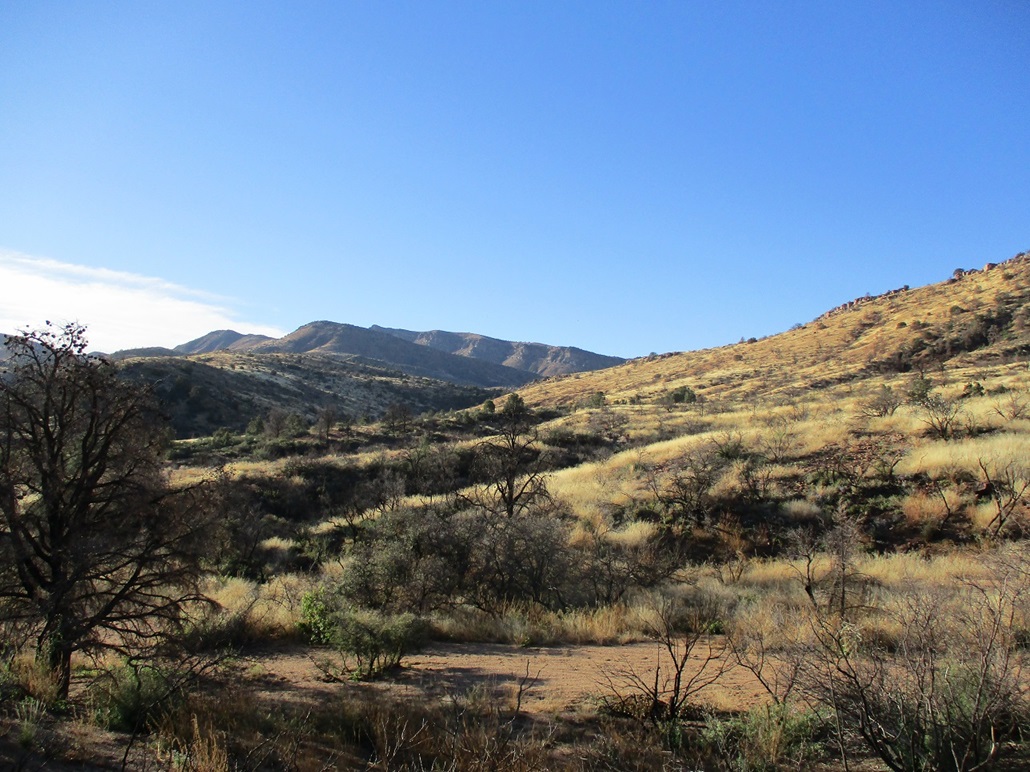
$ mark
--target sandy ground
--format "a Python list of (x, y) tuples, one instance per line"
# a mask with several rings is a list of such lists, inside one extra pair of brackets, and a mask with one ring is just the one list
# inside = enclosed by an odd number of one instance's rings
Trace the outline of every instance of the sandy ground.
[[(658, 665), (664, 675), (671, 662), (654, 642), (611, 646), (525, 647), (497, 644), (438, 643), (406, 658), (401, 669), (372, 684), (329, 680), (315, 662), (328, 652), (307, 646), (291, 645), (247, 653), (237, 664), (239, 677), (257, 700), (297, 705), (312, 704), (345, 694), (347, 690), (374, 690), (413, 700), (478, 700), (511, 711), (521, 687), (520, 709), (527, 718), (546, 722), (556, 717), (573, 718), (594, 713), (614, 688), (626, 693), (627, 675), (634, 673), (651, 683)], [(18, 742), (18, 721), (0, 721), (0, 769), (49, 770), (120, 770), (128, 736), (103, 731), (85, 722), (75, 721), (42, 728), (32, 747), (50, 747), (62, 760), (33, 752)], [(752, 675), (741, 667), (727, 667), (717, 683), (703, 689), (692, 700), (720, 709), (742, 709), (764, 700), (764, 694)], [(127, 769), (160, 769), (168, 764), (154, 758), (145, 741), (134, 745), (128, 759)], [(685, 670), (687, 677), (698, 672), (708, 647), (702, 645)]]
[[(590, 712), (597, 709), (603, 696), (612, 694), (613, 687), (626, 692), (627, 676), (633, 672), (652, 683), (656, 666), (665, 674), (671, 664), (668, 655), (654, 643), (640, 643), (611, 646), (576, 646), (547, 648), (521, 647), (499, 644), (445, 644), (435, 644), (405, 659), (401, 670), (372, 685), (329, 682), (315, 662), (323, 653), (313, 649), (298, 647), (255, 654), (245, 659), (248, 676), (256, 681), (260, 690), (283, 699), (315, 700), (337, 690), (351, 688), (372, 688), (386, 690), (415, 699), (444, 699), (467, 698), (471, 692), (513, 704), (517, 693), (522, 689), (522, 711), (542, 717), (572, 712)], [(728, 667), (716, 684), (700, 690), (696, 700), (720, 709), (742, 709), (764, 700), (764, 694), (751, 673), (739, 667)], [(688, 676), (699, 672), (708, 647), (701, 646), (686, 668)]]

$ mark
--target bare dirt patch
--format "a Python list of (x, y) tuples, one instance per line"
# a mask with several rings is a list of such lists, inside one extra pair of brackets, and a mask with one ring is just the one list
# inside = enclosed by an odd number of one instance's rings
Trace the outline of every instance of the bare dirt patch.
[[(289, 701), (319, 701), (346, 689), (373, 689), (416, 700), (433, 699), (448, 700), (466, 697), (474, 691), (496, 700), (513, 700), (521, 684), (526, 686), (521, 705), (523, 712), (541, 717), (567, 713), (591, 712), (597, 709), (603, 696), (611, 693), (612, 686), (622, 689), (626, 686), (625, 673), (634, 672), (652, 680), (656, 666), (666, 672), (670, 665), (668, 656), (656, 643), (637, 643), (614, 646), (522, 647), (500, 644), (437, 643), (404, 659), (404, 667), (380, 682), (368, 683), (330, 682), (315, 662), (327, 652), (307, 647), (295, 647), (252, 654), (243, 661), (246, 676), (264, 696)], [(745, 709), (766, 699), (752, 673), (731, 665), (716, 683), (698, 692), (698, 700), (721, 710)], [(686, 672), (693, 675), (702, 665), (701, 655), (692, 658)]]

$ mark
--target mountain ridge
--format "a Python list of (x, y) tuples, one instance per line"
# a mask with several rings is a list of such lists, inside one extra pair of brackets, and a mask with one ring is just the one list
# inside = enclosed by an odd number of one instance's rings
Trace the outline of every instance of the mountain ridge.
[(510, 341), (472, 333), (455, 333), (439, 330), (419, 332), (373, 325), (367, 328), (351, 324), (322, 320), (310, 322), (279, 338), (244, 334), (230, 329), (213, 331), (171, 349), (154, 347), (125, 350), (110, 355), (117, 360), (143, 357), (192, 356), (223, 351), (237, 352), (302, 354), (313, 353), (360, 357), (412, 375), (489, 388), (498, 387), (509, 388), (522, 386), (539, 378), (600, 369), (624, 363), (624, 358), (598, 354), (575, 347)]
[(416, 331), (372, 325), (369, 329), (384, 332), (414, 343), (461, 356), (481, 359), (546, 377), (597, 370), (621, 364), (627, 360), (621, 357), (599, 354), (575, 347), (503, 340), (475, 333), (446, 331), (442, 330)]

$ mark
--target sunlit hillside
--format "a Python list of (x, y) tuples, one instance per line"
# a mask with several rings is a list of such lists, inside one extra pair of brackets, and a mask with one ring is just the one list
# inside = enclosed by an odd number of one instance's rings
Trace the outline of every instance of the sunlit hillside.
[[(1030, 632), (1030, 257), (1025, 255), (985, 270), (957, 273), (944, 283), (859, 299), (782, 334), (702, 351), (645, 357), (614, 368), (533, 383), (511, 394), (414, 377), (340, 354), (226, 352), (124, 360), (121, 389), (146, 380), (181, 433), (156, 480), (166, 496), (200, 496), (184, 522), (203, 523), (203, 539), (190, 538), (190, 586), (204, 595), (180, 606), (157, 647), (119, 627), (111, 633), (116, 652), (99, 657), (107, 639), (83, 640), (71, 671), (67, 698), (107, 731), (104, 741), (128, 755), (142, 726), (152, 735), (136, 745), (140, 768), (152, 768), (170, 746), (185, 759), (214, 758), (182, 769), (324, 769), (327, 754), (356, 769), (411, 769), (612, 769), (838, 770), (1025, 769), (1030, 763), (1030, 690), (1026, 689)], [(11, 641), (0, 698), (12, 706), (0, 723), (21, 744), (0, 742), (0, 764), (61, 752), (72, 724), (58, 720), (59, 740), (37, 741), (34, 726), (66, 703), (37, 658), (40, 623), (0, 614), (0, 631)], [(863, 734), (863, 721), (902, 729), (887, 736)], [(0, 571), (16, 598), (18, 574)]]
[(777, 335), (706, 350), (649, 356), (615, 368), (552, 379), (525, 387), (519, 391), (529, 404), (541, 406), (570, 406), (581, 402), (590, 394), (602, 391), (611, 402), (654, 402), (681, 386), (688, 386), (707, 399), (745, 400), (758, 395), (791, 397), (872, 376), (921, 369), (930, 371), (945, 363), (951, 367), (1016, 361), (1030, 356), (1030, 255), (1025, 253), (993, 267), (966, 272), (941, 283), (860, 298), (803, 325)]

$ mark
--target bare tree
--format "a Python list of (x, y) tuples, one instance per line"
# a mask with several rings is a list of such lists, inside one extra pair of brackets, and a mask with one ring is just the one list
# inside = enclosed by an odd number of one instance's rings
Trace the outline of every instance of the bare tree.
[(412, 412), (408, 406), (400, 402), (396, 402), (389, 405), (383, 415), (383, 424), (389, 431), (396, 432), (403, 432), (409, 430), (413, 417)]
[(0, 617), (28, 626), (36, 640), (36, 659), (54, 674), (61, 696), (67, 695), (72, 653), (102, 647), (120, 648), (159, 637), (179, 621), (186, 603), (199, 599), (195, 583), (206, 520), (199, 515), (199, 490), (171, 491), (163, 472), (162, 457), (167, 434), (145, 389), (119, 379), (112, 364), (87, 354), (84, 328), (75, 324), (7, 337), (7, 357), (0, 375)]
[(339, 418), (339, 413), (336, 407), (331, 404), (327, 404), (318, 411), (316, 418), (315, 427), (320, 439), (324, 442), (328, 442)]
[(1030, 503), (1030, 467), (1010, 462), (1002, 464), (986, 458), (978, 458), (977, 462), (981, 473), (981, 484), (980, 489), (983, 495), (989, 497), (995, 509), (994, 515), (984, 528), (986, 534), (992, 538), (998, 537), (1009, 524), (1014, 515), (1021, 511), (1026, 512)]
[(701, 597), (687, 601), (662, 595), (656, 601), (653, 611), (655, 617), (648, 633), (658, 644), (658, 659), (654, 669), (646, 672), (623, 670), (607, 675), (609, 694), (605, 699), (608, 709), (616, 713), (624, 713), (662, 725), (682, 719), (691, 700), (703, 689), (719, 680), (730, 664), (725, 645), (716, 641), (713, 632), (720, 620), (720, 608), (711, 598)]
[(958, 403), (935, 394), (929, 394), (920, 404), (922, 411), (922, 420), (928, 427), (931, 435), (945, 441), (951, 439), (955, 432), (955, 424), (962, 412), (962, 408)]
[(710, 492), (726, 469), (726, 462), (713, 447), (698, 447), (672, 462), (658, 465), (640, 464), (645, 471), (645, 484), (661, 509), (665, 520), (670, 523), (702, 523), (706, 521), (715, 503)]
[(497, 415), (501, 422), (498, 434), (477, 447), (476, 472), (484, 483), (462, 498), (463, 502), (496, 514), (502, 514), (510, 519), (539, 504), (543, 504), (550, 498), (545, 484), (544, 473), (538, 462), (539, 453), (536, 447), (537, 433), (533, 426), (532, 413), (518, 394), (511, 394)]

